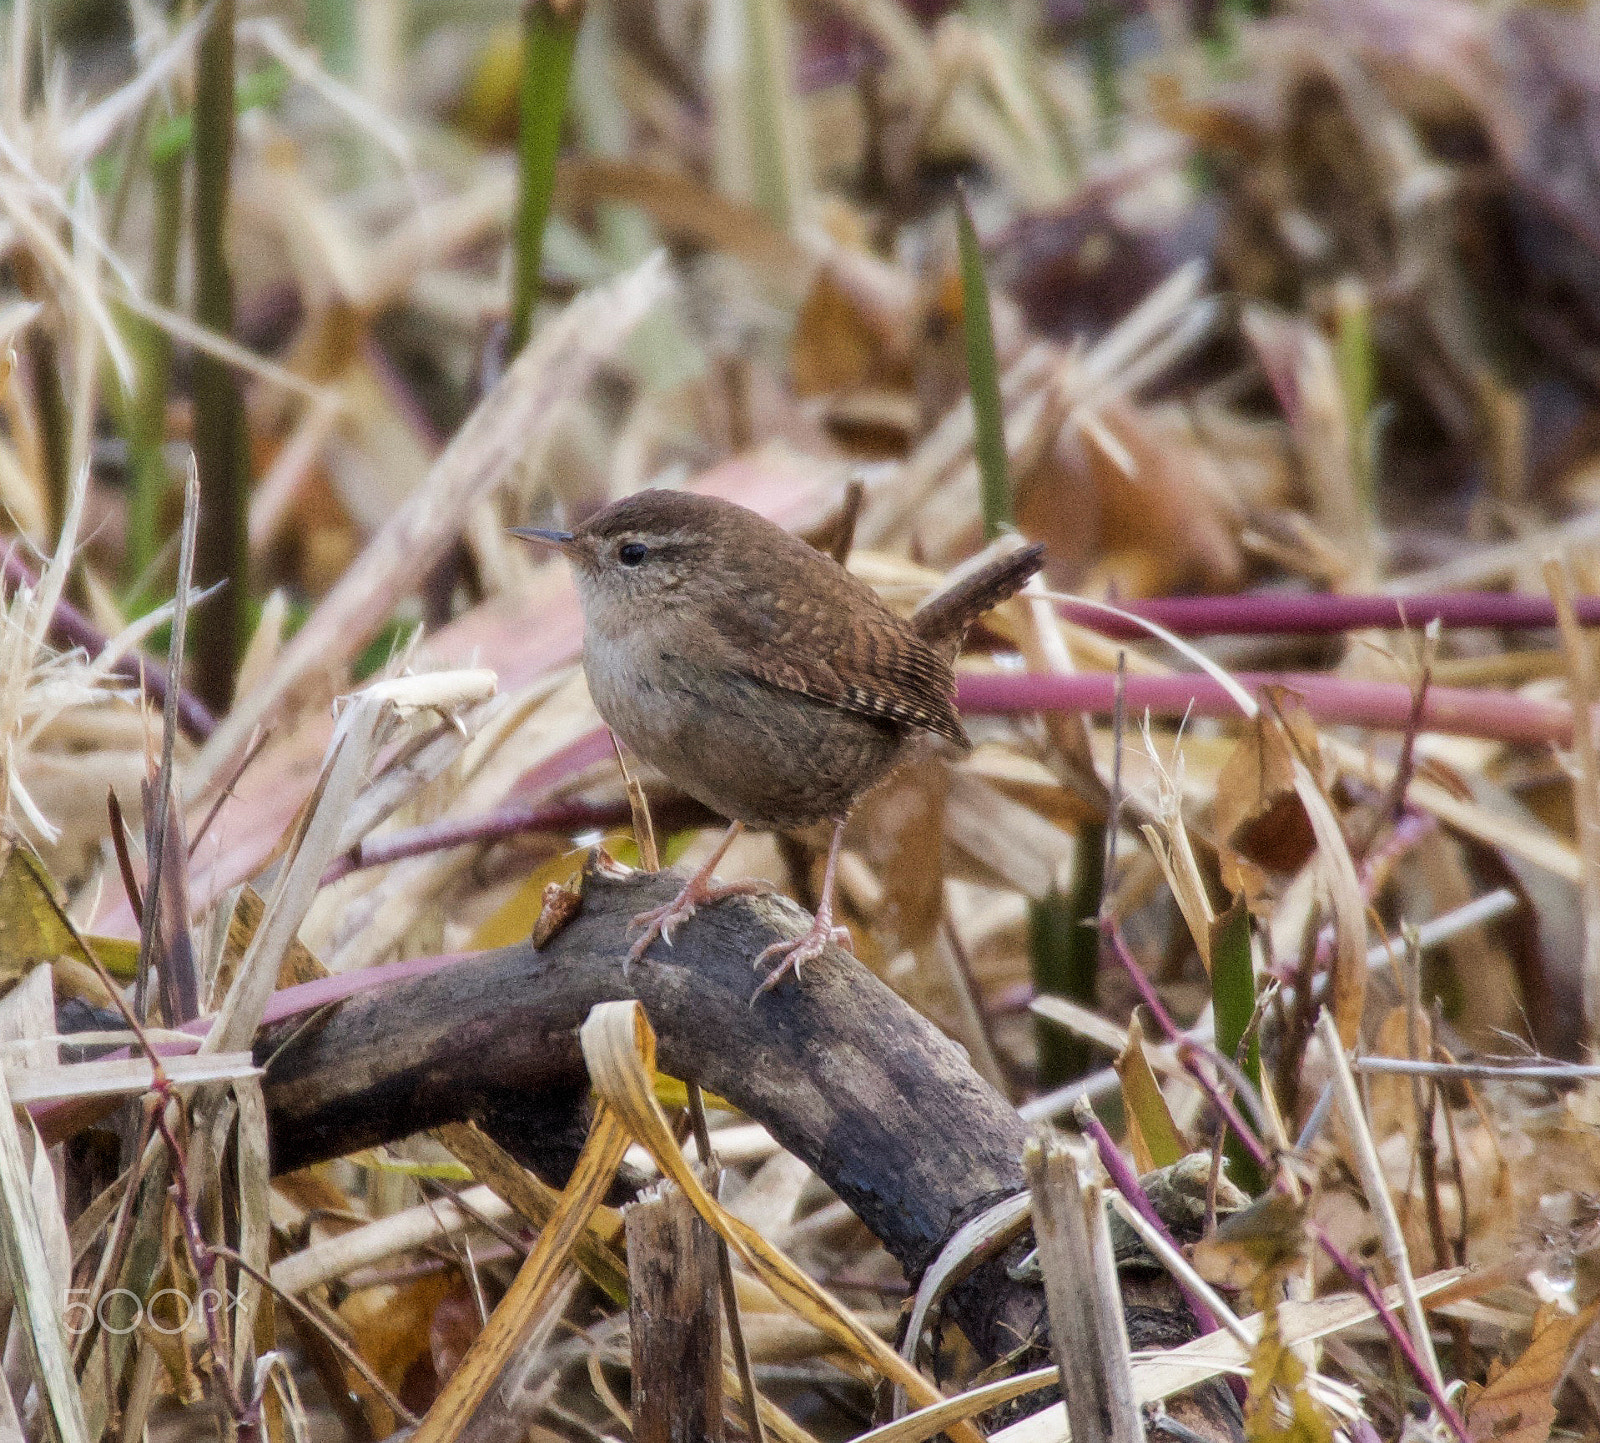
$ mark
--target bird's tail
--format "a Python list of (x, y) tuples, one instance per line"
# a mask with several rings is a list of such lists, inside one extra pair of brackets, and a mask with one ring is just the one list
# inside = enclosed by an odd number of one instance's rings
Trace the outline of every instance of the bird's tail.
[(911, 616), (911, 623), (923, 640), (937, 649), (952, 653), (958, 650), (968, 628), (985, 613), (1017, 593), (1043, 565), (1045, 549), (1042, 543), (1033, 543), (999, 557), (929, 599)]

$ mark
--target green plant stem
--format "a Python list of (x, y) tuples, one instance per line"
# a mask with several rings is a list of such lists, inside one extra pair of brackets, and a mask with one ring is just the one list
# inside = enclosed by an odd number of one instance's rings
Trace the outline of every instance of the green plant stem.
[[(172, 349), (166, 330), (152, 322), (129, 315), (128, 327), (137, 344), (139, 375), (133, 405), (126, 429), (131, 453), (131, 486), (124, 565), (124, 584), (130, 591), (144, 580), (159, 548), (160, 508), (171, 483), (164, 449)], [(154, 240), (149, 293), (155, 303), (170, 308), (174, 303), (181, 240), (184, 158), (179, 154), (151, 162)]]
[(304, 8), (306, 28), (326, 67), (333, 75), (348, 76), (354, 71), (357, 44), (355, 6), (360, 0), (309, 0)]
[(1086, 38), (1101, 144), (1109, 144), (1114, 140), (1121, 113), (1121, 49), (1118, 32), (1121, 19), (1118, 8), (1111, 0), (1088, 0), (1085, 12)]
[[(1252, 1033), (1241, 1057), (1240, 1049), (1255, 1013), (1256, 997), (1249, 912), (1241, 899), (1213, 924), (1211, 942), (1211, 971), (1216, 1046), (1220, 1055), (1236, 1062), (1250, 1083), (1260, 1092), (1261, 1076), (1259, 1034)], [(1246, 1146), (1230, 1130), (1223, 1145), (1232, 1180), (1252, 1195), (1260, 1195), (1269, 1181)]]
[(958, 189), (956, 206), (963, 301), (963, 322), (969, 387), (974, 413), (974, 448), (980, 475), (980, 497), (985, 538), (991, 540), (1012, 524), (1013, 516), (998, 368), (994, 342), (990, 301), (981, 250), (964, 191)]
[[(272, 64), (238, 79), (234, 96), (234, 113), (239, 116), (257, 108), (276, 104), (289, 85), (288, 72), (280, 65)], [(193, 111), (184, 111), (165, 116), (152, 130), (148, 140), (148, 151), (152, 166), (174, 156), (186, 154), (193, 145), (195, 118)]]
[(580, 0), (559, 4), (548, 0), (527, 0), (523, 13), (523, 66), (520, 108), (519, 181), (507, 356), (518, 353), (528, 340), (540, 288), (540, 270), (544, 239), (553, 195), (562, 128), (577, 41), (585, 9)]
[[(219, 712), (227, 709), (248, 626), (248, 539), (249, 455), (242, 396), (234, 373), (220, 360), (197, 352), (193, 368), (195, 453), (200, 477), (201, 515), (195, 582), (202, 587), (225, 581), (225, 589), (196, 613), (196, 688), (206, 703)], [(194, 195), (192, 227), (196, 321), (219, 335), (232, 335), (233, 291), (225, 246), (234, 133), (234, 0), (218, 0), (198, 49), (194, 112)]]
[(787, 10), (782, 0), (743, 0), (745, 31), (747, 41), (745, 102), (754, 201), (779, 229), (792, 229), (800, 209), (801, 177), (796, 173), (795, 110), (798, 103), (789, 85), (788, 64), (789, 52), (785, 34)]
[(1367, 516), (1372, 517), (1375, 504), (1374, 496), (1372, 415), (1378, 394), (1371, 303), (1363, 285), (1350, 279), (1335, 288), (1335, 359), (1348, 416), (1351, 458), (1360, 501)]
[[(1042, 995), (1058, 995), (1092, 1008), (1095, 1002), (1100, 934), (1095, 924), (1101, 904), (1104, 874), (1105, 830), (1100, 824), (1081, 827), (1075, 849), (1074, 872), (1070, 894), (1052, 890), (1043, 898), (1030, 901), (1028, 911), (1030, 958), (1035, 991)], [(1034, 1019), (1040, 1083), (1044, 1087), (1057, 1086), (1085, 1074), (1090, 1063), (1090, 1043), (1043, 1017)]]

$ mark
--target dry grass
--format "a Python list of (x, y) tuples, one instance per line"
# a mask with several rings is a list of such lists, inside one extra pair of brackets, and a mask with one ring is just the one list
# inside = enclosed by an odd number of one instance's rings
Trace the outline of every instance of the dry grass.
[[(209, 16), (91, 6), (96, 25), (19, 0), (0, 22), (0, 498), (10, 550), (0, 631), (0, 1357), (0, 1434), (78, 1443), (262, 1431), (281, 1440), (384, 1437), (409, 1419), (441, 1443), (482, 1403), (473, 1436), (592, 1439), (626, 1432), (628, 1359), (620, 1219), (601, 1202), (620, 1162), (673, 1178), (730, 1249), (763, 1430), (778, 1439), (977, 1437), (982, 1414), (1052, 1376), (991, 1377), (953, 1340), (926, 1366), (924, 1318), (895, 1352), (906, 1279), (860, 1224), (759, 1125), (712, 1108), (725, 1188), (714, 1196), (681, 1148), (683, 1093), (652, 1074), (644, 1015), (619, 1003), (584, 1034), (601, 1107), (574, 1185), (559, 1196), (465, 1126), (274, 1178), (254, 1036), (284, 986), (523, 939), (591, 839), (632, 858), (630, 796), (576, 667), (582, 628), (569, 576), (508, 540), (507, 523), (568, 518), (643, 484), (685, 484), (740, 501), (827, 545), (853, 479), (862, 489), (850, 565), (906, 608), (983, 545), (949, 179), (962, 172), (988, 253), (1003, 430), (1018, 529), (1050, 547), (1049, 584), (993, 616), (963, 668), (989, 680), (969, 762), (916, 764), (863, 803), (848, 835), (840, 889), (861, 960), (965, 1046), (976, 1070), (1032, 1118), (1065, 1118), (1087, 1096), (1140, 1167), (1219, 1148), (1231, 1114), (1272, 1188), (1253, 1236), (1208, 1238), (1192, 1258), (1229, 1326), (1129, 1369), (1141, 1405), (1220, 1374), (1245, 1377), (1252, 1438), (1400, 1437), (1426, 1395), (1434, 1428), (1521, 1443), (1600, 1429), (1592, 1345), (1600, 1079), (1587, 1067), (1600, 1001), (1592, 645), (1578, 614), (1596, 575), (1600, 317), (1592, 302), (1600, 181), (1564, 140), (1600, 101), (1589, 13), (1324, 0), (1287, 12), (904, 6), (900, 0), (591, 4), (583, 22), (531, 345), (504, 365), (495, 330), (510, 300), (517, 58), (512, 7), (312, 6), (328, 34), (255, 11), (237, 23), (237, 133), (228, 231), (234, 334), (200, 326), (170, 175), (190, 168), (195, 61)], [(249, 455), (250, 640), (215, 728), (158, 700), (174, 611), (197, 354), (225, 362), (242, 386)], [(1393, 630), (1110, 641), (1058, 612), (1061, 592), (1125, 602), (1182, 592), (1422, 593), (1469, 586), (1552, 595), (1555, 629)], [(1331, 690), (1384, 681), (1415, 700), (1411, 725), (1335, 725), (1232, 673), (1321, 673)], [(1129, 680), (1210, 673), (1221, 719), (1112, 717), (1118, 667)], [(742, 838), (724, 865), (810, 899), (821, 855), (815, 838)], [(1081, 996), (1036, 996), (1043, 952), (1100, 915), (1104, 945)], [(1235, 898), (1252, 916), (1253, 993), (1213, 993), (1213, 953)], [(703, 856), (715, 826), (645, 776), (668, 862)], [(1021, 671), (1104, 682), (1092, 716), (1005, 700)], [(1262, 1037), (1260, 1072), (1211, 1056), (1215, 1007)], [(960, 1234), (929, 1276), (936, 1294), (1021, 1216)], [(1086, 1076), (1051, 1075), (1048, 1027), (1090, 1039)], [(1418, 729), (1431, 687), (1468, 686), (1448, 734)], [(1064, 1437), (1060, 1406), (993, 1433), (1014, 1443)], [(1475, 725), (1474, 701), (1527, 704), (1515, 723)], [(895, 1382), (908, 1416), (874, 1418), (876, 1380)]]

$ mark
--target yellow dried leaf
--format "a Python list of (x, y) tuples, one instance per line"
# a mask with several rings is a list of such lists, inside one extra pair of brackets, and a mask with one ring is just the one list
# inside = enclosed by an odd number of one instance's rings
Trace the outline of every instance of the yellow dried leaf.
[(453, 117), (459, 127), (481, 144), (503, 143), (514, 139), (516, 133), (520, 79), (523, 65), (521, 36), (516, 21), (507, 19), (489, 32), (475, 57)]
[[(729, 1213), (707, 1193), (694, 1168), (689, 1165), (653, 1095), (655, 1037), (642, 1007), (635, 1000), (597, 1004), (581, 1031), (580, 1040), (595, 1091), (602, 1104), (601, 1115), (617, 1114), (667, 1175), (682, 1188), (696, 1210), (728, 1243), (731, 1250), (795, 1313), (818, 1328), (859, 1362), (903, 1387), (915, 1406), (922, 1407), (941, 1401), (939, 1392), (842, 1304), (753, 1229)], [(981, 1443), (981, 1435), (970, 1424), (960, 1423), (946, 1428), (955, 1443)]]
[(1141, 1025), (1136, 1012), (1130, 1023), (1127, 1044), (1114, 1063), (1122, 1086), (1127, 1122), (1128, 1144), (1133, 1153), (1140, 1175), (1174, 1164), (1191, 1149), (1173, 1118), (1144, 1051)]
[[(608, 1106), (597, 1107), (591, 1129), (577, 1163), (553, 1213), (499, 1305), (417, 1427), (413, 1443), (453, 1443), (525, 1339), (541, 1321), (554, 1300), (563, 1296), (573, 1271), (572, 1254), (614, 1178), (630, 1139), (620, 1117)], [(654, 1034), (640, 1044), (648, 1050), (648, 1066), (654, 1071)]]
[(0, 992), (8, 988), (42, 962), (52, 965), (58, 995), (78, 996), (98, 1006), (111, 1006), (111, 999), (93, 969), (88, 948), (69, 919), (52, 882), (41, 863), (25, 845), (6, 842), (4, 864), (0, 868)]
[(1263, 1195), (1250, 1205), (1221, 1219), (1214, 1233), (1194, 1245), (1191, 1260), (1203, 1279), (1216, 1285), (1241, 1290), (1252, 1288), (1263, 1275), (1273, 1273), (1300, 1256), (1306, 1245), (1305, 1220), (1307, 1203), (1297, 1202), (1274, 1190)]
[(137, 940), (88, 934), (84, 940), (112, 976), (125, 981), (132, 981), (137, 975), (139, 948)]
[[(1333, 1425), (1326, 1411), (1312, 1397), (1305, 1365), (1284, 1340), (1275, 1289), (1268, 1289), (1268, 1306), (1264, 1309), (1262, 1335), (1252, 1355), (1245, 1415), (1245, 1431), (1250, 1443), (1333, 1443)], [(1288, 1417), (1280, 1415), (1280, 1401), (1287, 1403)]]

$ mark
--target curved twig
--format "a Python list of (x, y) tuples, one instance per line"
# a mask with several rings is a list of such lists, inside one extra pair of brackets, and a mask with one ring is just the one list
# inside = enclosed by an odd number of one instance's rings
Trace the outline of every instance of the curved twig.
[[(963, 1051), (855, 960), (836, 951), (752, 1005), (751, 957), (808, 920), (793, 904), (772, 896), (731, 900), (705, 910), (623, 975), (630, 917), (670, 896), (679, 882), (670, 874), (633, 874), (591, 857), (578, 915), (542, 948), (511, 946), (346, 998), (312, 1021), (291, 1018), (258, 1039), (277, 1169), (293, 1168), (449, 1121), (475, 1118), (507, 1148), (548, 1173), (569, 1162), (582, 1129), (573, 1109), (586, 1084), (575, 1032), (596, 1003), (635, 995), (644, 1003), (658, 1038), (661, 1068), (723, 1095), (814, 1169), (916, 1279), (961, 1224), (1024, 1184), (1020, 1158), (1027, 1127), (1010, 1105), (974, 1072)], [(986, 1359), (1017, 1356), (1017, 1367), (1043, 1358), (1043, 1299), (1036, 1282), (1008, 1274), (1028, 1248), (1025, 1240), (965, 1278), (950, 1295), (948, 1313)], [(1141, 1305), (1129, 1319), (1135, 1345), (1166, 1343), (1192, 1332), (1186, 1310), (1174, 1296), (1170, 1308)], [(1237, 1415), (1227, 1397), (1208, 1436), (1234, 1437)]]

